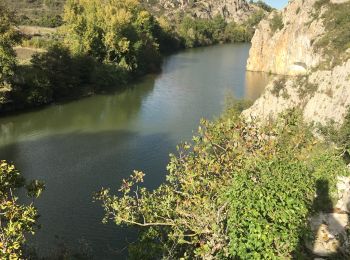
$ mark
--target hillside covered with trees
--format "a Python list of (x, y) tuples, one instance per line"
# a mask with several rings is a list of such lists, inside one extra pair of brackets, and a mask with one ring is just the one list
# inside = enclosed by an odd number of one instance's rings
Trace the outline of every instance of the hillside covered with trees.
[[(242, 24), (225, 21), (223, 17), (218, 16), (213, 19), (194, 18), (189, 16), (173, 24), (163, 17), (156, 17), (144, 9), (143, 5), (134, 0), (112, 1), (105, 2), (101, 0), (86, 1), (82, 0), (70, 0), (64, 2), (64, 7), (62, 1), (36, 1), (29, 3), (25, 1), (7, 2), (5, 6), (1, 6), (1, 21), (4, 27), (3, 31), (9, 36), (1, 42), (4, 52), (4, 67), (7, 71), (2, 80), (1, 99), (2, 112), (47, 104), (57, 101), (69, 99), (122, 87), (132, 79), (159, 70), (163, 56), (180, 49), (230, 42), (245, 42), (250, 40), (254, 32), (254, 28), (267, 12), (260, 8)], [(15, 55), (14, 48), (21, 44), (30, 51), (37, 50), (30, 60), (18, 62)], [(43, 29), (20, 27), (20, 31), (14, 28), (30, 20), (33, 25), (60, 26), (56, 33)], [(38, 20), (39, 17), (54, 21), (51, 25)], [(19, 33), (33, 30), (35, 31), (29, 35)], [(50, 13), (46, 16), (42, 14), (43, 9)], [(15, 9), (18, 13), (10, 10)]]

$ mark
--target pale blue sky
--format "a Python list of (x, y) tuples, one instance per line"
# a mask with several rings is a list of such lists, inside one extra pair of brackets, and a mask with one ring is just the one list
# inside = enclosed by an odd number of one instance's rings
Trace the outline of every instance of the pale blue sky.
[(281, 9), (282, 8), (286, 6), (288, 2), (288, 0), (265, 0), (266, 3), (275, 8)]

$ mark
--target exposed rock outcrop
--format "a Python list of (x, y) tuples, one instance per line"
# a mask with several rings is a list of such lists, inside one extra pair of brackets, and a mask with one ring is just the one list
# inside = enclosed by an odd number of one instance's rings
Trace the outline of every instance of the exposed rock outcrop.
[(309, 250), (314, 254), (319, 256), (326, 257), (341, 253), (344, 255), (348, 255), (350, 250), (349, 246), (350, 238), (348, 233), (350, 202), (349, 198), (350, 190), (350, 177), (340, 176), (339, 175), (337, 185), (337, 201), (335, 206), (331, 212), (321, 212), (312, 216), (310, 219), (310, 226), (314, 236), (306, 244)]
[(300, 108), (303, 112), (304, 119), (308, 122), (313, 122), (325, 125), (331, 121), (341, 124), (348, 111), (350, 104), (350, 59), (347, 62), (330, 70), (319, 70), (304, 76), (285, 78), (285, 82), (279, 83), (283, 85), (278, 89), (276, 80), (269, 83), (263, 95), (247, 110), (243, 112), (243, 115), (249, 118), (265, 120), (271, 118), (276, 118), (281, 113), (289, 109), (296, 108)]
[(210, 19), (218, 15), (224, 17), (226, 21), (235, 21), (240, 23), (248, 19), (258, 8), (254, 5), (248, 4), (246, 0), (193, 0), (158, 0), (154, 1), (148, 0), (143, 0), (143, 2), (147, 8), (154, 14), (163, 15), (168, 18), (171, 19), (178, 15), (187, 14), (195, 18), (201, 18)]
[[(260, 23), (252, 40), (252, 46), (247, 65), (247, 69), (253, 71), (259, 71), (286, 75), (305, 74), (311, 67), (315, 67), (320, 62), (321, 54), (315, 50), (312, 45), (319, 36), (323, 33), (324, 29), (321, 20), (313, 20), (312, 16), (315, 0), (293, 0), (282, 12), (272, 12), (269, 17)], [(274, 16), (281, 16), (283, 23), (283, 28), (274, 32), (271, 28), (270, 24)]]
[[(316, 44), (323, 40), (325, 35), (331, 38), (325, 25), (323, 15), (328, 9), (337, 6), (350, 16), (349, 0), (338, 1), (334, 0), (325, 4), (319, 5), (317, 9), (315, 3), (319, 0), (293, 0), (281, 13), (283, 28), (273, 33), (270, 27), (270, 23), (275, 14), (271, 14), (268, 19), (261, 22), (253, 38), (247, 68), (249, 70), (270, 72), (278, 74), (288, 75), (289, 77), (279, 76), (267, 86), (265, 93), (256, 101), (252, 107), (242, 113), (248, 118), (264, 120), (277, 117), (280, 113), (292, 108), (299, 108), (303, 111), (304, 119), (308, 122), (315, 122), (324, 125), (331, 121), (341, 124), (350, 107), (350, 49), (343, 51), (334, 50), (330, 57), (326, 55), (322, 48), (315, 48)], [(329, 58), (339, 60), (336, 66), (323, 66), (323, 64), (331, 64)]]

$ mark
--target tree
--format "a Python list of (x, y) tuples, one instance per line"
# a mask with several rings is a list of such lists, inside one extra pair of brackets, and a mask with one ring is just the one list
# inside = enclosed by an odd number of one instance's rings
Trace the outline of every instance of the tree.
[[(65, 26), (63, 30), (65, 37), (65, 43), (70, 48), (73, 53), (89, 55), (102, 62), (113, 64), (128, 71), (138, 71), (147, 72), (155, 66), (159, 67), (159, 58), (158, 43), (156, 37), (156, 32), (160, 28), (155, 18), (146, 11), (142, 10), (138, 1), (134, 0), (70, 0), (66, 2), (64, 16)], [(152, 59), (147, 58), (152, 57)]]
[(10, 91), (13, 89), (11, 84), (15, 73), (16, 63), (16, 54), (13, 48), (15, 44), (19, 43), (21, 38), (20, 33), (16, 30), (15, 25), (15, 18), (14, 13), (9, 11), (5, 7), (0, 4), (0, 105), (4, 103), (8, 102), (9, 98), (8, 96)]
[(25, 235), (28, 233), (35, 234), (36, 222), (38, 217), (38, 213), (32, 201), (29, 205), (20, 204), (15, 194), (16, 194), (18, 190), (25, 187), (27, 190), (29, 198), (38, 198), (44, 189), (44, 184), (36, 180), (26, 184), (24, 179), (14, 165), (10, 164), (5, 161), (0, 161), (0, 259), (21, 259), (22, 257), (23, 246), (26, 241)]
[(0, 6), (0, 85), (5, 84), (10, 82), (15, 70), (16, 64), (16, 54), (13, 48), (15, 45), (19, 43), (21, 39), (19, 31), (16, 28), (15, 16), (13, 12), (11, 12), (1, 5)]

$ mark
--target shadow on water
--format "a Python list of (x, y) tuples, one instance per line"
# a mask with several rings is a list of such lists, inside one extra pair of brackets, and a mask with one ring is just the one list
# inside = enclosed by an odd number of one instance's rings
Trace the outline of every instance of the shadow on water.
[[(322, 236), (322, 238), (320, 234), (325, 229), (332, 235), (332, 231), (337, 230), (344, 230), (344, 226), (334, 217), (334, 206), (330, 195), (329, 182), (328, 180), (320, 179), (316, 181), (316, 195), (312, 205), (309, 211), (308, 223), (307, 227), (300, 228), (299, 235), (300, 233), (300, 238), (299, 243), (296, 248), (293, 254), (293, 259), (300, 260), (305, 260), (319, 258), (321, 257), (316, 255), (311, 251), (319, 251), (319, 246), (317, 246), (316, 237), (323, 239), (326, 239)], [(322, 259), (333, 259), (331, 260), (350, 259), (340, 250), (339, 246), (335, 248), (336, 253), (321, 256)]]
[(112, 95), (99, 95), (81, 100), (78, 102), (73, 102), (62, 105), (54, 105), (41, 110), (33, 111), (0, 119), (0, 146), (31, 137), (49, 135), (53, 133), (72, 132), (80, 131), (82, 129), (95, 132), (101, 130), (106, 130), (113, 129), (120, 126), (124, 127), (138, 116), (143, 102), (154, 89), (155, 76), (149, 76), (144, 79), (144, 81), (132, 86), (120, 93)]
[(111, 187), (113, 192), (117, 191), (122, 179), (128, 177), (134, 169), (142, 170), (146, 173), (145, 186), (151, 189), (155, 188), (160, 184), (165, 181), (166, 165), (169, 159), (167, 154), (174, 151), (175, 143), (165, 134), (143, 135), (128, 131), (107, 131), (107, 132), (60, 135), (53, 136), (33, 141), (21, 142), (3, 147), (0, 153), (0, 157), (10, 161), (14, 161), (26, 179), (40, 179), (45, 182), (46, 190), (36, 204), (41, 215), (39, 222), (42, 226), (30, 244), (34, 246), (38, 245), (39, 253), (46, 254), (55, 250), (53, 246), (60, 240), (71, 248), (79, 248), (79, 241), (85, 241), (90, 245), (95, 259), (123, 259), (126, 255), (127, 251), (117, 252), (135, 239), (135, 232), (128, 229), (118, 228), (113, 222), (106, 225), (101, 223), (103, 216), (103, 210), (99, 203), (92, 203), (93, 194), (103, 187)]

